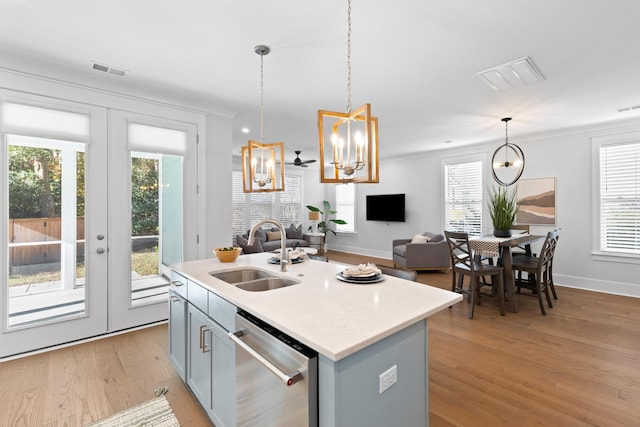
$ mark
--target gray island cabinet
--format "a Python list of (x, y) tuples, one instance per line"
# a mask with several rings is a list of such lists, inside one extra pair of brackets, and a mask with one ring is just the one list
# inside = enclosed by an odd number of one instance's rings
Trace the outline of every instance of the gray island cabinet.
[[(239, 311), (283, 334), (297, 345), (318, 354), (311, 366), (318, 374), (302, 380), (310, 390), (309, 399), (315, 408), (309, 412), (309, 425), (325, 427), (365, 426), (427, 426), (429, 422), (428, 387), (428, 317), (460, 301), (461, 295), (433, 287), (388, 276), (378, 283), (354, 284), (338, 280), (337, 275), (349, 266), (310, 260), (287, 266), (286, 272), (266, 261), (274, 254), (262, 253), (241, 256), (234, 263), (221, 263), (214, 259), (185, 262), (173, 265), (172, 287), (170, 291), (169, 348), (170, 358), (178, 371), (217, 427), (246, 426), (241, 390), (259, 387), (246, 372), (240, 372), (236, 366), (239, 353), (230, 337), (236, 328), (234, 318)], [(242, 269), (252, 269), (297, 283), (293, 285), (264, 291), (250, 291), (216, 278), (211, 274)], [(258, 424), (266, 426), (289, 426), (291, 422), (265, 418)], [(269, 391), (262, 393), (264, 399), (269, 398)]]

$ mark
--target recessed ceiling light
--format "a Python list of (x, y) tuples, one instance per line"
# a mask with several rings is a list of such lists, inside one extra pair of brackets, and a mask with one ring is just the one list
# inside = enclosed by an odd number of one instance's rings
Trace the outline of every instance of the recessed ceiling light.
[(245, 127), (244, 126), (241, 130), (241, 132), (246, 134), (250, 132), (249, 128)]
[(535, 84), (545, 80), (544, 77), (529, 57), (524, 57), (477, 73), (477, 76), (481, 78), (486, 84), (496, 91), (503, 92), (518, 87)]

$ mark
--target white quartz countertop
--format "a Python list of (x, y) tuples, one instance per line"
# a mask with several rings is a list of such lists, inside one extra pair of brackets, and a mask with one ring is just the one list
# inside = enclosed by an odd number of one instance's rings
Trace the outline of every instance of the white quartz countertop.
[[(438, 312), (462, 300), (462, 295), (434, 287), (389, 276), (381, 282), (373, 284), (356, 284), (346, 283), (336, 278), (336, 274), (346, 269), (348, 265), (309, 260), (287, 266), (287, 272), (281, 272), (279, 265), (269, 264), (266, 259), (273, 257), (274, 253), (260, 253), (240, 256), (234, 263), (222, 263), (215, 259), (184, 262), (170, 266), (175, 270), (235, 305), (251, 313), (329, 358), (337, 361)], [(296, 285), (260, 292), (245, 291), (211, 276), (211, 272), (239, 269), (246, 267), (253, 267), (301, 281)]]

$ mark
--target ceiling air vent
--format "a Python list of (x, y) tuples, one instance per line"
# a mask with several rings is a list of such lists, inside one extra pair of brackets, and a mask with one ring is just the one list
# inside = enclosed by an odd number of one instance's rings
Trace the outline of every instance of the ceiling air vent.
[(502, 92), (518, 87), (538, 83), (544, 80), (544, 77), (529, 57), (524, 57), (505, 64), (500, 65), (477, 73), (477, 76), (495, 91)]
[(618, 109), (618, 112), (625, 112), (640, 109), (640, 105), (636, 105), (634, 106), (622, 107)]
[(108, 73), (123, 77), (126, 73), (126, 70), (121, 69), (114, 67), (102, 64), (96, 62), (92, 62), (92, 69), (99, 71)]

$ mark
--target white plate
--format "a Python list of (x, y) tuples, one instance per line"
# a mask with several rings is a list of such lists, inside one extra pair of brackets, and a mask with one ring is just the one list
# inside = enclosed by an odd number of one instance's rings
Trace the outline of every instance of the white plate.
[(384, 280), (384, 276), (380, 274), (376, 274), (372, 276), (368, 277), (345, 277), (341, 272), (336, 275), (339, 280), (350, 283), (355, 284), (371, 284), (380, 282)]

